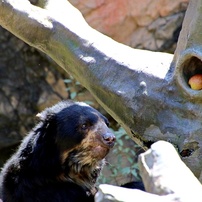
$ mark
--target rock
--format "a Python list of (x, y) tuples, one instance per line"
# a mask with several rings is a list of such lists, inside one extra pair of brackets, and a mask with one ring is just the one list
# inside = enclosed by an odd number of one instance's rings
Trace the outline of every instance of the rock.
[[(165, 1), (163, 0), (159, 1), (155, 0), (145, 0), (141, 1), (135, 0), (117, 0), (119, 1), (101, 0), (96, 1), (88, 0), (70, 0), (70, 2), (82, 12), (86, 20), (92, 27), (105, 34), (111, 37), (115, 40), (135, 48), (138, 48), (151, 50), (166, 51), (173, 52), (175, 49), (176, 39), (174, 35), (178, 36), (181, 26), (186, 8), (187, 8), (188, 0)], [(151, 33), (151, 27), (155, 27), (155, 28)], [(158, 38), (160, 34), (161, 39)]]
[[(14, 151), (10, 149), (20, 143), (22, 137), (36, 124), (35, 115), (44, 108), (51, 105), (68, 96), (62, 77), (62, 73), (58, 71), (50, 61), (43, 55), (20, 40), (13, 36), (2, 28), (0, 28), (0, 87), (1, 85), (0, 94), (0, 157), (1, 161), (0, 164)], [(9, 151), (4, 150), (8, 148)]]

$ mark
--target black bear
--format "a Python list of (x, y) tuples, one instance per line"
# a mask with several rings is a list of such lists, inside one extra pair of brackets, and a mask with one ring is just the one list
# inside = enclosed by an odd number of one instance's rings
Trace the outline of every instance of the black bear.
[(0, 182), (1, 188), (1, 196), (4, 202), (58, 202), (62, 201), (69, 202), (94, 201), (94, 197), (96, 191), (95, 183), (105, 162), (104, 158), (113, 146), (115, 141), (115, 137), (108, 127), (108, 120), (96, 110), (83, 102), (62, 101), (52, 107), (46, 109), (38, 115), (40, 121), (25, 138), (22, 142), (17, 151), (8, 161), (4, 166), (1, 172)]

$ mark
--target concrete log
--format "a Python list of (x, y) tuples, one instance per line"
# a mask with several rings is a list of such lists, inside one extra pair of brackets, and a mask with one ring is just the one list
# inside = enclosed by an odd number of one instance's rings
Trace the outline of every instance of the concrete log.
[(96, 196), (96, 202), (122, 201), (127, 202), (139, 201), (158, 202), (189, 202), (193, 200), (196, 202), (200, 202), (202, 197), (202, 185), (185, 164), (181, 160), (175, 148), (170, 143), (163, 141), (159, 141), (154, 143), (149, 150), (139, 156), (139, 160), (140, 172), (147, 192), (139, 191), (141, 190), (123, 188), (109, 185), (100, 185), (99, 190)]

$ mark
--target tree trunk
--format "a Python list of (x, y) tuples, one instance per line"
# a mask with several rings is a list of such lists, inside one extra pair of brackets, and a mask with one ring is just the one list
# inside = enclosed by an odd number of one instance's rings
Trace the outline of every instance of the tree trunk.
[(48, 55), (70, 74), (89, 90), (97, 100), (106, 110), (110, 114), (124, 127), (132, 139), (134, 140), (145, 149), (154, 142), (160, 140), (165, 140), (171, 142), (176, 147), (186, 163), (199, 179), (201, 173), (202, 157), (202, 140), (201, 135), (202, 129), (201, 125), (202, 115), (201, 91), (192, 90), (187, 83), (189, 78), (193, 75), (201, 72), (201, 49), (199, 45), (202, 38), (200, 36), (201, 9), (202, 0), (191, 0), (184, 22), (183, 28), (175, 55), (173, 55), (133, 49), (118, 43), (96, 31), (87, 25), (79, 11), (74, 8), (65, 0), (58, 0), (57, 2), (53, 0), (45, 1), (41, 0), (38, 7), (33, 6), (26, 0), (21, 0), (21, 4), (13, 0), (0, 0), (0, 24), (5, 28), (29, 44), (42, 51)]

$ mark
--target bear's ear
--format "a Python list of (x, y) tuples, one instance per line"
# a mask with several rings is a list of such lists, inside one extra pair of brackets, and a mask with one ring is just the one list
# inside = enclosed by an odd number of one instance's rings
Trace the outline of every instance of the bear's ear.
[(46, 119), (47, 115), (47, 113), (41, 112), (36, 115), (36, 116), (38, 120), (43, 121)]
[(62, 110), (67, 107), (69, 106), (66, 104), (67, 103), (62, 101), (60, 102), (59, 103), (52, 106), (53, 107), (48, 107), (43, 110), (43, 111), (38, 113), (36, 116), (38, 119), (38, 120), (43, 122), (48, 121), (52, 119)]
[(36, 115), (37, 119), (41, 120), (41, 118), (42, 114), (40, 113), (39, 113)]
[(49, 110), (45, 110), (41, 112), (36, 115), (36, 116), (38, 119), (39, 120), (43, 122), (45, 122), (53, 119), (55, 114), (50, 112)]

